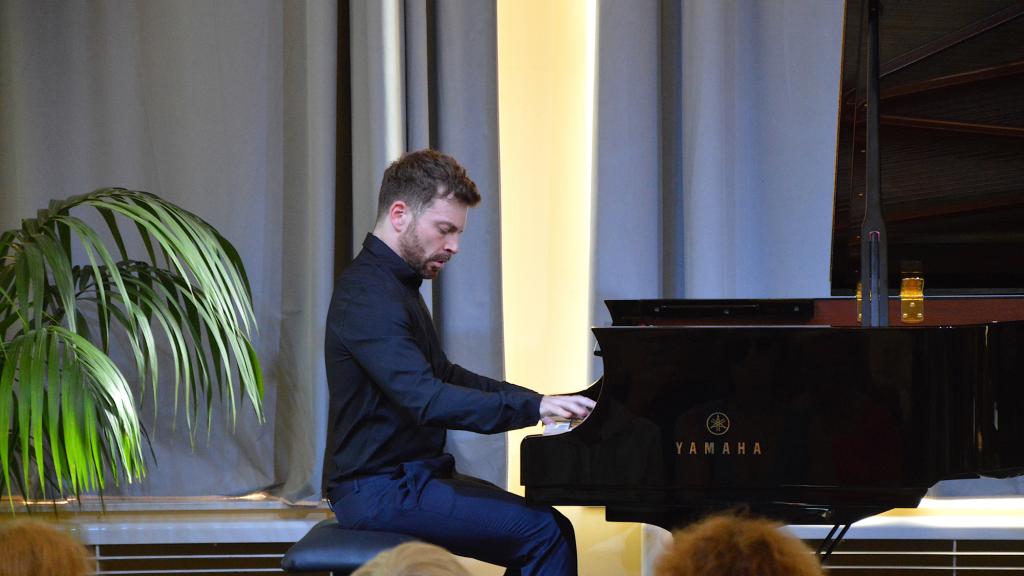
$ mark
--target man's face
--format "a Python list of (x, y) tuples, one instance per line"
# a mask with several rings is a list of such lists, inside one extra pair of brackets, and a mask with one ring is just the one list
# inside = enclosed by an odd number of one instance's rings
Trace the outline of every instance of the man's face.
[(411, 223), (399, 234), (400, 256), (426, 279), (432, 279), (436, 277), (446, 262), (458, 252), (460, 237), (465, 228), (469, 207), (451, 199), (441, 198), (430, 203), (418, 217), (413, 215)]

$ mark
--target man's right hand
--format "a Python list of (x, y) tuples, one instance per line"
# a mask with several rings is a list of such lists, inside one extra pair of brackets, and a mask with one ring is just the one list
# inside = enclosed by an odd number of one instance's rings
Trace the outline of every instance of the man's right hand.
[(542, 422), (546, 424), (573, 419), (583, 419), (587, 417), (596, 404), (594, 400), (584, 396), (574, 395), (570, 396), (543, 396), (540, 405), (540, 415)]

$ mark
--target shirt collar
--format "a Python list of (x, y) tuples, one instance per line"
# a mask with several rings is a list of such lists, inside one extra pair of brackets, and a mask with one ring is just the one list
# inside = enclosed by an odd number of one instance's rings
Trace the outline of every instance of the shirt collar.
[(378, 260), (403, 284), (412, 288), (417, 289), (422, 285), (423, 277), (386, 244), (372, 233), (368, 233), (363, 243), (363, 247)]

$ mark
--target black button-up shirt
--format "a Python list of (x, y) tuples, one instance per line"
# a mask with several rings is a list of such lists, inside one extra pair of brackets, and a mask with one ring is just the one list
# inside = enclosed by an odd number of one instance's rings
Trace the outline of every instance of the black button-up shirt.
[(327, 320), (325, 352), (329, 392), (328, 434), (324, 463), (324, 492), (329, 492), (338, 482), (356, 476), (390, 472), (405, 462), (436, 457), (442, 453), (446, 429), (460, 429), (486, 433), (499, 432), (535, 424), (539, 419), (540, 395), (522, 387), (480, 376), (448, 361), (418, 289), (423, 277), (383, 242), (369, 233), (359, 254), (336, 282)]

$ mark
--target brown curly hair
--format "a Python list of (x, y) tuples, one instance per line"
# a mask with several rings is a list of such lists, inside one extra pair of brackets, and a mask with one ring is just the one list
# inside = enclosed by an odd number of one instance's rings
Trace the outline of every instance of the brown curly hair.
[(822, 576), (824, 572), (810, 549), (797, 538), (781, 530), (782, 525), (769, 520), (726, 514), (712, 516), (675, 533), (673, 544), (658, 561), (655, 573), (659, 576)]
[(85, 546), (68, 533), (48, 523), (36, 520), (19, 519), (0, 521), (0, 576), (39, 576), (50, 575), (73, 576), (85, 576), (93, 573), (91, 559)]

